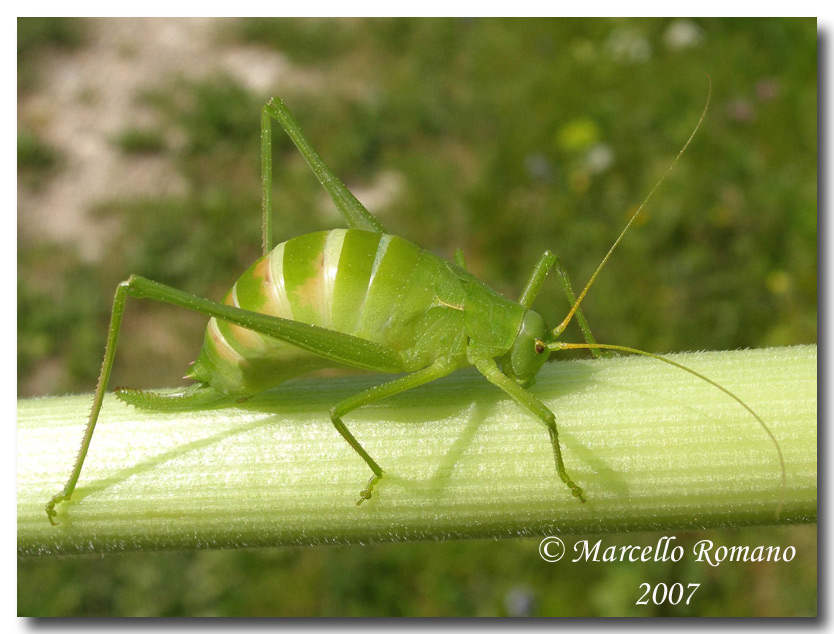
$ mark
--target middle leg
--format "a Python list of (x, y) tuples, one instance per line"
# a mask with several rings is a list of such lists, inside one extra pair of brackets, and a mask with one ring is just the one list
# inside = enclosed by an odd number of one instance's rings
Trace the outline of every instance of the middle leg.
[(454, 368), (444, 361), (438, 360), (433, 365), (389, 382), (369, 389), (342, 401), (333, 407), (330, 412), (331, 421), (342, 436), (364, 460), (374, 474), (356, 502), (357, 506), (371, 497), (373, 488), (383, 476), (383, 471), (376, 462), (365, 450), (342, 421), (342, 416), (355, 409), (371, 403), (408, 390), (450, 374)]

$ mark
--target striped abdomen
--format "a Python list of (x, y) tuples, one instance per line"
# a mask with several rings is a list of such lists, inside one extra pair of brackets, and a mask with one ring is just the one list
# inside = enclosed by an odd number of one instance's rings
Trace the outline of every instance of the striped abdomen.
[[(465, 330), (463, 324), (464, 286), (445, 261), (399, 237), (356, 230), (339, 229), (302, 235), (280, 244), (250, 267), (235, 284), (224, 303), (249, 310), (323, 327), (387, 345), (400, 354), (404, 371), (411, 371), (427, 366), (440, 355), (464, 358)], [(207, 328), (204, 346), (189, 376), (230, 395), (250, 395), (306, 372), (337, 364), (279, 340), (212, 318)]]

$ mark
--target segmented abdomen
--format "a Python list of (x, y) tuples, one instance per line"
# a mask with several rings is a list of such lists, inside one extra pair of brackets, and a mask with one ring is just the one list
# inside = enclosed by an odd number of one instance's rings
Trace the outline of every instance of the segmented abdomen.
[[(445, 261), (399, 237), (356, 230), (339, 229), (302, 235), (280, 244), (250, 267), (235, 284), (224, 303), (249, 310), (323, 327), (384, 344), (400, 353), (404, 372), (425, 367), (440, 355), (459, 348), (462, 355), (464, 339), (463, 315), (464, 289)], [(209, 323), (203, 348), (189, 376), (231, 395), (254, 394), (293, 376), (337, 364), (273, 338), (212, 318)]]

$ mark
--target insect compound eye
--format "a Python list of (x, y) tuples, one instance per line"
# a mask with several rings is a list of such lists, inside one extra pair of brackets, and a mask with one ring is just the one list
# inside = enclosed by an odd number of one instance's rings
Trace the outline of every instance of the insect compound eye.
[(545, 346), (543, 342), (539, 340), (537, 340), (535, 344), (535, 350), (537, 354), (542, 354), (545, 350)]

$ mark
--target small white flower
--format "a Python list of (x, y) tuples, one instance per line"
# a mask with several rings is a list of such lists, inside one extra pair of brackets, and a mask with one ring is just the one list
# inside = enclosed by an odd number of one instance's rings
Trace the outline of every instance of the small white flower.
[(695, 47), (701, 44), (704, 38), (703, 32), (699, 26), (692, 21), (680, 19), (672, 22), (667, 28), (663, 36), (664, 41), (667, 47), (672, 50), (680, 50)]
[(614, 154), (612, 149), (607, 145), (603, 143), (599, 143), (590, 148), (585, 159), (586, 166), (589, 171), (593, 173), (600, 173), (608, 169), (614, 161)]

